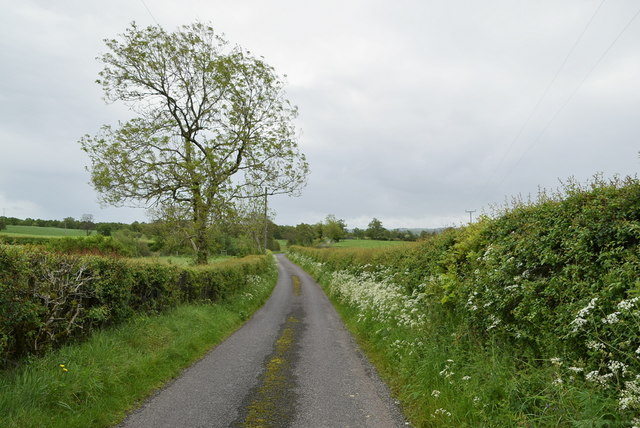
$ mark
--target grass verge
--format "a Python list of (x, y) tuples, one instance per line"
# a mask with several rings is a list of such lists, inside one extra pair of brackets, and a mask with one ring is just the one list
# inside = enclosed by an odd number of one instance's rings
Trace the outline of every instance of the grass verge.
[(107, 427), (119, 423), (127, 413), (153, 392), (203, 356), (206, 352), (226, 338), (266, 301), (276, 282), (277, 273), (274, 268), (270, 274), (255, 279), (252, 291), (239, 293), (215, 304), (185, 305), (159, 315), (138, 317), (119, 326), (98, 332), (85, 342), (64, 347), (41, 358), (30, 360), (18, 368), (3, 371), (0, 375), (0, 427)]
[[(625, 423), (626, 415), (620, 414), (615, 394), (600, 390), (576, 376), (563, 376), (562, 361), (554, 362), (523, 358), (519, 350), (499, 339), (482, 342), (468, 330), (458, 317), (435, 311), (428, 322), (417, 327), (407, 323), (398, 323), (396, 314), (389, 316), (389, 307), (377, 307), (375, 316), (367, 309), (346, 297), (349, 290), (359, 286), (352, 282), (341, 288), (339, 282), (350, 280), (345, 275), (335, 275), (309, 259), (294, 257), (294, 261), (313, 274), (322, 286), (347, 327), (401, 404), (406, 417), (414, 427), (441, 427), (570, 426), (597, 427), (632, 426)], [(378, 303), (391, 294), (389, 289), (378, 288)], [(359, 277), (366, 288), (375, 288), (377, 284), (369, 278)], [(364, 299), (364, 291), (360, 289), (359, 296)], [(401, 305), (396, 296), (393, 304)]]

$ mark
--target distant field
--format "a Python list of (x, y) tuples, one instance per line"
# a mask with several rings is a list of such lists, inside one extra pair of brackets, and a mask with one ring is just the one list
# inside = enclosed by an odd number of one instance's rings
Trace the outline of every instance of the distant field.
[(287, 240), (285, 239), (278, 239), (277, 242), (279, 243), (280, 247), (280, 252), (286, 252), (288, 247), (287, 246)]
[(77, 236), (86, 236), (85, 230), (72, 229), (68, 229), (52, 227), (25, 226), (13, 225), (7, 225), (6, 229), (0, 231), (0, 234), (8, 236), (20, 236), (43, 237), (54, 237)]
[(333, 247), (354, 248), (376, 248), (394, 246), (409, 245), (413, 243), (405, 241), (389, 241), (371, 240), (367, 240), (347, 239), (349, 240), (344, 240), (337, 243), (333, 244)]

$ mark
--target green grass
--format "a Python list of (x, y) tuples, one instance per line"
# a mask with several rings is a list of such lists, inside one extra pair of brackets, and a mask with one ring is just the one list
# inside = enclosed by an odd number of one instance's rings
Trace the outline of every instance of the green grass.
[(83, 343), (67, 346), (38, 359), (33, 359), (17, 369), (10, 369), (0, 373), (0, 427), (108, 427), (118, 423), (156, 389), (180, 374), (182, 370), (201, 358), (206, 352), (238, 328), (266, 299), (275, 285), (276, 273), (274, 269), (271, 274), (253, 288), (250, 293), (241, 293), (218, 304), (185, 305), (158, 316), (141, 316), (117, 327), (98, 332)]
[(393, 241), (371, 240), (361, 239), (363, 240), (352, 239), (344, 240), (337, 243), (333, 244), (333, 247), (348, 248), (378, 248), (395, 246), (410, 245), (412, 244), (412, 242), (402, 241)]
[(280, 251), (278, 252), (286, 253), (288, 248), (288, 241), (285, 239), (278, 239), (277, 241), (280, 246)]
[(86, 236), (85, 230), (72, 229), (68, 229), (52, 227), (25, 226), (15, 225), (7, 225), (6, 229), (0, 231), (0, 234), (8, 236), (18, 236), (41, 237), (62, 237), (69, 236), (73, 237), (78, 236)]

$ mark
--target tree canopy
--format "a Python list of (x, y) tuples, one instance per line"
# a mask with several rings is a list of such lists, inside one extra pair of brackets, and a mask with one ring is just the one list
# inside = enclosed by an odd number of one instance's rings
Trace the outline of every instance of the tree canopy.
[(116, 126), (105, 125), (96, 136), (85, 135), (79, 142), (91, 161), (91, 180), (103, 203), (117, 205), (135, 204), (153, 208), (189, 223), (188, 234), (200, 264), (207, 261), (207, 230), (218, 210), (228, 209), (233, 200), (263, 195), (266, 187), (269, 194), (296, 193), (304, 186), (309, 169), (305, 157), (298, 148), (294, 125), (297, 109), (286, 98), (283, 79), (261, 58), (228, 43), (209, 26), (199, 23), (183, 26), (173, 33), (156, 26), (140, 29), (134, 23), (117, 39), (105, 40), (108, 51), (97, 58), (104, 66), (97, 82), (102, 85), (107, 102), (123, 101), (137, 116)]

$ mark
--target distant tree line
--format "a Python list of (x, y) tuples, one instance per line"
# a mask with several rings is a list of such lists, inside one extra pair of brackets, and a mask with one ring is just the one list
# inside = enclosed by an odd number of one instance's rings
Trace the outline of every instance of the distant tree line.
[(95, 230), (99, 233), (108, 236), (114, 231), (127, 228), (127, 229), (138, 228), (141, 223), (135, 222), (131, 225), (117, 222), (110, 222), (94, 223), (92, 214), (83, 214), (79, 220), (72, 217), (67, 217), (61, 220), (55, 220), (35, 219), (31, 218), (21, 219), (14, 217), (0, 217), (0, 224), (7, 226), (11, 225), (24, 226), (52, 227), (68, 229), (89, 230)]
[[(29, 226), (84, 230), (93, 237), (109, 237), (126, 248), (126, 253), (135, 256), (148, 256), (153, 254), (166, 255), (189, 255), (194, 253), (190, 240), (183, 234), (179, 223), (158, 219), (147, 223), (136, 221), (130, 224), (118, 222), (94, 222), (92, 214), (85, 214), (79, 219), (69, 217), (59, 220), (49, 220), (28, 218), (4, 217), (0, 216), (0, 231), (8, 226)], [(224, 215), (219, 217), (218, 221), (210, 228), (207, 238), (209, 253), (237, 256), (263, 253), (266, 237), (266, 248), (276, 252), (281, 248), (273, 236), (278, 226), (269, 220), (265, 221), (264, 216), (252, 211), (242, 213), (238, 210), (230, 210)], [(96, 245), (106, 245), (104, 240), (96, 240)]]
[(427, 235), (433, 234), (435, 232), (425, 230), (417, 234), (407, 229), (395, 229), (389, 230), (383, 227), (382, 223), (378, 218), (373, 218), (369, 223), (366, 229), (355, 228), (351, 230), (348, 229), (346, 223), (341, 219), (337, 219), (335, 215), (330, 214), (326, 217), (325, 221), (314, 224), (301, 223), (295, 226), (276, 226), (274, 233), (274, 238), (286, 240), (289, 245), (299, 245), (304, 246), (323, 245), (347, 239), (360, 239), (400, 241), (415, 241)]
[[(266, 249), (274, 251), (280, 251), (278, 240), (286, 240), (289, 245), (314, 246), (326, 246), (348, 239), (362, 239), (396, 241), (415, 241), (434, 232), (425, 230), (418, 234), (406, 229), (386, 229), (378, 218), (373, 218), (366, 229), (356, 228), (348, 229), (346, 222), (332, 214), (328, 215), (323, 222), (312, 224), (301, 223), (295, 226), (278, 225), (269, 220), (265, 221), (264, 216), (254, 211), (229, 210), (217, 220), (208, 233), (207, 240), (210, 254), (221, 254), (234, 256), (263, 253), (266, 237)], [(130, 224), (119, 222), (94, 222), (92, 214), (84, 214), (79, 220), (69, 216), (61, 220), (23, 219), (12, 217), (0, 217), (0, 230), (9, 225), (48, 227), (85, 230), (101, 236), (111, 237), (129, 249), (129, 253), (139, 256), (145, 256), (153, 254), (168, 255), (187, 255), (193, 253), (192, 244), (181, 231), (179, 222), (157, 219), (147, 223), (136, 221)]]

